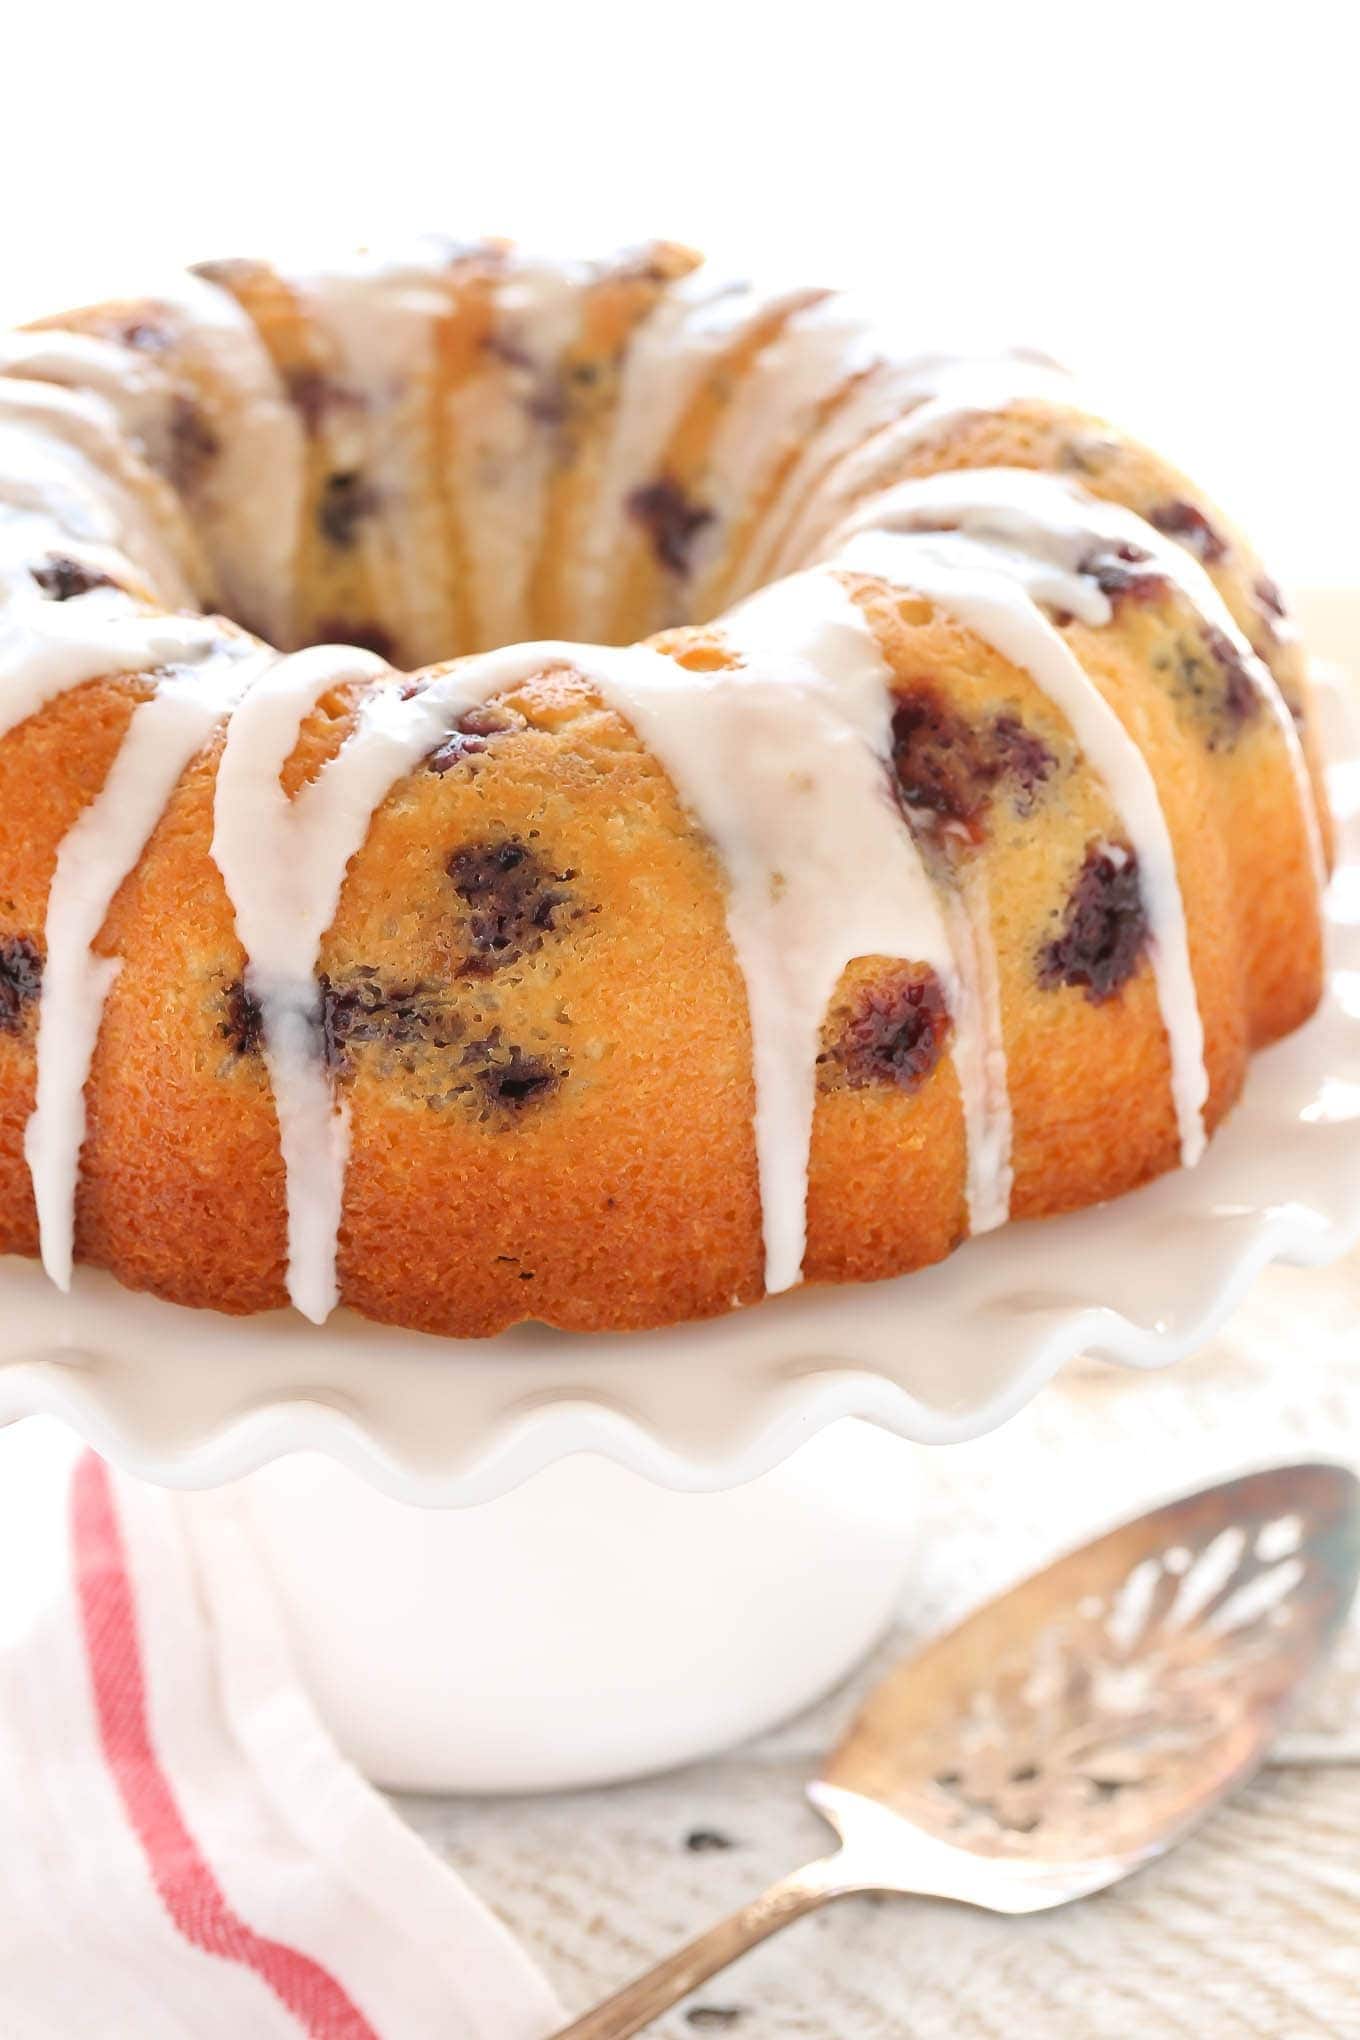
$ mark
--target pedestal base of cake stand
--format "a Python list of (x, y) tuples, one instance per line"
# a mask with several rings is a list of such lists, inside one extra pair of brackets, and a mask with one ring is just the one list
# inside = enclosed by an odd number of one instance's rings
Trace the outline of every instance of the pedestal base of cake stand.
[(912, 1460), (919, 1450), (861, 1421), (841, 1420), (812, 1438), (774, 1471), (722, 1493), (677, 1493), (607, 1459), (581, 1453), (548, 1466), (511, 1492), (468, 1509), (421, 1509), (392, 1500), (323, 1454), (292, 1454), (249, 1476), (238, 1488), (276, 1584), (307, 1687), (340, 1746), (369, 1778), (390, 1789), (468, 1793), (532, 1791), (603, 1784), (682, 1764), (761, 1732), (830, 1688), (864, 1655), (889, 1623), (911, 1563)]

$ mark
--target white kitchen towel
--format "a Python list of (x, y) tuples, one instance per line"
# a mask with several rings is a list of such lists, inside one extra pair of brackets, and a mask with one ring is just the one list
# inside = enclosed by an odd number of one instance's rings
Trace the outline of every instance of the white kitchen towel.
[(542, 2040), (563, 2018), (540, 1974), (505, 1928), (339, 1755), (297, 1682), (271, 1590), (229, 1490), (189, 1513), (175, 1496), (127, 1480), (53, 1429), (27, 1426), (0, 1441), (0, 2029), (2, 2040), (489, 2040)]

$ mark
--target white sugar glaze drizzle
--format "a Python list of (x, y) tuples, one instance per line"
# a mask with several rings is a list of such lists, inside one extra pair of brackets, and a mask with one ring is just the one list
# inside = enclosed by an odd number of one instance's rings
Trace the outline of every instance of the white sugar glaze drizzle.
[(1111, 601), (1080, 567), (1102, 533), (1097, 507), (1050, 476), (1003, 470), (974, 470), (902, 483), (856, 517), (828, 546), (832, 558), (929, 597), (1030, 675), (1068, 719), (1081, 751), (1104, 783), (1138, 859), (1140, 888), (1148, 916), (1151, 957), (1169, 1047), (1172, 1091), (1184, 1167), (1195, 1165), (1205, 1149), (1204, 1109), (1208, 1095), (1203, 1029), (1174, 850), (1153, 775), (1139, 747), (1044, 611), (1064, 610), (1097, 627), (1111, 620)]
[(970, 1234), (977, 1235), (1004, 1225), (1009, 1218), (1013, 1188), (1013, 1122), (997, 960), (986, 880), (979, 868), (963, 871), (954, 887), (942, 886), (939, 897), (956, 958), (955, 1035), (953, 1050), (967, 1138), (967, 1214)]
[(135, 445), (146, 447), (158, 442), (165, 422), (166, 398), (164, 375), (153, 368), (150, 358), (111, 341), (79, 333), (46, 329), (14, 332), (0, 336), (0, 375), (96, 394), (112, 407), (122, 428)]
[(1315, 879), (1320, 891), (1326, 882), (1326, 863), (1315, 792), (1294, 719), (1272, 674), (1240, 629), (1204, 566), (1183, 546), (1127, 508), (1092, 494), (1074, 480), (1026, 469), (992, 468), (949, 472), (903, 481), (865, 506), (834, 535), (827, 549), (833, 554), (846, 536), (864, 530), (927, 528), (947, 520), (956, 521), (960, 531), (984, 544), (1026, 584), (1034, 600), (1056, 611), (1066, 609), (1098, 628), (1110, 621), (1114, 606), (1091, 576), (1079, 573), (1081, 561), (1097, 546), (1136, 546), (1206, 622), (1221, 632), (1240, 661), (1276, 729), (1293, 775)]
[(999, 362), (949, 361), (921, 374), (921, 398), (909, 412), (856, 447), (826, 475), (816, 497), (802, 507), (771, 565), (775, 574), (794, 570), (807, 557), (816, 555), (827, 532), (844, 517), (847, 505), (862, 503), (917, 450), (942, 437), (955, 426), (1042, 393), (1059, 401), (1057, 371), (1023, 359)]
[(88, 501), (112, 516), (109, 539), (138, 561), (166, 607), (192, 607), (207, 589), (207, 576), (180, 502), (168, 485), (134, 454), (119, 429), (115, 411), (100, 397), (51, 385), (0, 376), (0, 440), (14, 451), (0, 459), (0, 491), (17, 458), (25, 480), (33, 471), (22, 451), (27, 434), (39, 439), (44, 454), (63, 460)]
[(447, 258), (417, 250), (409, 261), (386, 263), (370, 259), (307, 277), (297, 286), (319, 331), (333, 351), (344, 400), (324, 409), (319, 425), (336, 471), (358, 473), (376, 506), (376, 514), (357, 519), (353, 542), (368, 566), (369, 605), (364, 619), (383, 629), (413, 663), (436, 659), (460, 640), (462, 621), (455, 613), (451, 566), (440, 496), (430, 485), (436, 454), (435, 413), (431, 398), (436, 330), (456, 300)]
[[(858, 957), (883, 956), (926, 965), (937, 973), (950, 1009), (968, 1149), (967, 1198), (971, 1231), (982, 1232), (1005, 1221), (1010, 1195), (1010, 1126), (1000, 1034), (989, 1027), (978, 962), (942, 907), (890, 791), (892, 674), (863, 615), (833, 576), (813, 572), (775, 584), (723, 617), (723, 639), (743, 660), (739, 673), (703, 676), (716, 684), (691, 734), (692, 749), (681, 774), (674, 770), (674, 729), (639, 732), (667, 765), (683, 798), (700, 814), (723, 859), (728, 879), (728, 926), (748, 990), (756, 1087), (756, 1126), (769, 1292), (790, 1287), (799, 1280), (805, 1243), (807, 1180), (820, 1034), (830, 1001), (846, 967)], [(707, 773), (702, 810), (692, 791)]]
[(99, 677), (178, 666), (201, 658), (222, 641), (222, 629), (204, 618), (137, 614), (130, 600), (116, 591), (98, 590), (60, 604), (45, 604), (39, 616), (27, 604), (0, 607), (0, 738), (64, 692)]
[[(137, 537), (147, 535), (144, 521), (122, 492), (102, 476), (87, 456), (48, 432), (5, 419), (0, 406), (0, 516), (9, 511), (40, 513), (49, 520), (49, 550), (58, 549), (65, 539), (113, 547), (134, 557)], [(177, 566), (167, 562), (163, 545), (150, 546), (163, 579), (156, 589), (192, 601)], [(143, 567), (142, 574), (154, 580), (155, 572)]]
[(289, 799), (280, 775), (296, 744), (303, 720), (329, 688), (384, 672), (383, 661), (351, 648), (320, 647), (267, 662), (230, 720), (215, 787), (213, 856), (224, 880), (246, 958), (245, 987), (259, 1005), (265, 1061), (275, 1101), (287, 1187), (288, 1291), (294, 1306), (315, 1322), (322, 1322), (338, 1300), (335, 1265), (349, 1143), (348, 1109), (333, 1094), (321, 1051), (322, 1020), (316, 970), (322, 939), (335, 917), (345, 870), (365, 839), (376, 798), (365, 798), (362, 749), (355, 747), (345, 770), (323, 770)]
[(852, 374), (867, 349), (869, 331), (865, 311), (838, 295), (795, 311), (772, 342), (761, 350), (744, 377), (740, 402), (725, 405), (708, 454), (702, 506), (712, 520), (698, 530), (689, 558), (688, 607), (690, 615), (701, 618), (716, 614), (733, 546), (744, 522), (772, 482), (778, 461), (811, 436), (824, 403)]
[(533, 566), (538, 558), (548, 488), (556, 458), (556, 434), (545, 419), (558, 399), (557, 379), (564, 354), (579, 334), (583, 305), (583, 268), (519, 257), (495, 285), (496, 322), (485, 368), (451, 393), (447, 410), (455, 463), (450, 481), (469, 558), (468, 583), (473, 599), (471, 642), (486, 645), (509, 643), (524, 629)]
[(152, 605), (152, 589), (138, 568), (117, 548), (80, 539), (56, 538), (50, 516), (41, 511), (9, 507), (0, 512), (0, 628), (26, 608), (51, 610), (50, 601), (34, 574), (54, 564), (54, 555), (85, 571), (100, 601), (86, 604), (85, 616), (97, 611), (111, 615), (133, 614)]
[(603, 637), (613, 628), (613, 591), (618, 555), (638, 535), (629, 507), (634, 490), (662, 479), (668, 447), (704, 380), (721, 358), (743, 337), (784, 308), (792, 312), (806, 300), (809, 293), (748, 283), (717, 275), (706, 264), (675, 283), (640, 324), (625, 359), (594, 507), (575, 568), (572, 627), (588, 637)]
[(742, 586), (760, 585), (808, 563), (828, 528), (871, 487), (883, 466), (901, 459), (958, 420), (1040, 396), (1055, 402), (1075, 402), (1074, 385), (1057, 364), (1026, 352), (1004, 351), (991, 354), (939, 354), (878, 360), (858, 380), (821, 429), (813, 434), (762, 519), (760, 533), (740, 571)]
[(152, 294), (152, 303), (165, 305), (178, 317), (212, 386), (216, 407), (210, 421), (217, 449), (193, 492), (195, 512), (215, 571), (217, 601), (225, 613), (243, 619), (274, 642), (287, 642), (293, 627), (295, 559), (303, 505), (304, 446), (301, 424), (253, 322), (227, 290), (196, 275), (180, 273)]
[(134, 709), (125, 737), (103, 786), (61, 842), (47, 907), (46, 950), (38, 1018), (35, 1105), (25, 1131), (25, 1154), (34, 1188), (43, 1263), (51, 1279), (64, 1290), (71, 1282), (79, 1159), (86, 1126), (84, 1093), (106, 998), (122, 967), (119, 958), (96, 956), (93, 946), (120, 885), (139, 862), (180, 776), (245, 687), (256, 664), (242, 640), (226, 640), (216, 659), (161, 679), (154, 694)]
[(150, 353), (119, 341), (52, 329), (7, 335), (0, 347), (3, 375), (95, 394), (109, 405), (130, 441), (159, 473), (173, 471), (179, 402), (195, 382), (180, 366), (188, 353), (211, 392), (214, 454), (193, 491), (194, 520), (214, 572), (213, 602), (276, 640), (287, 640), (293, 624), (293, 567), (302, 507), (303, 439), (299, 422), (253, 323), (226, 289), (180, 270), (129, 297), (153, 324), (158, 310), (170, 315), (166, 350)]

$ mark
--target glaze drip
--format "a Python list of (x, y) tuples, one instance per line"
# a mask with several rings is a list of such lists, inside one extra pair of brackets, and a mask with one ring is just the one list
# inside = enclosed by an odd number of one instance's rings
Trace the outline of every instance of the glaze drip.
[(160, 679), (152, 696), (134, 709), (126, 736), (103, 786), (62, 842), (49, 896), (46, 920), (46, 956), (39, 1009), (35, 1106), (25, 1131), (25, 1153), (35, 1190), (43, 1263), (53, 1282), (68, 1289), (72, 1271), (78, 1167), (86, 1127), (84, 1086), (92, 1064), (104, 1003), (121, 969), (120, 959), (96, 953), (95, 944), (117, 890), (141, 858), (180, 776), (242, 693), (258, 663), (238, 641), (200, 667), (171, 672)]
[(227, 889), (245, 956), (244, 990), (258, 1010), (263, 1051), (275, 1101), (287, 1188), (289, 1297), (305, 1316), (322, 1323), (338, 1300), (335, 1264), (349, 1146), (348, 1110), (333, 1095), (324, 1056), (322, 1002), (317, 970), (322, 939), (335, 917), (345, 870), (363, 843), (376, 802), (361, 771), (325, 769), (290, 798), (280, 777), (308, 713), (329, 690), (383, 672), (382, 661), (360, 651), (324, 648), (266, 662), (230, 718), (215, 788), (213, 854)]
[[(1150, 769), (1139, 748), (1045, 611), (1056, 605), (1094, 624), (1109, 622), (1109, 598), (1059, 554), (1053, 530), (1034, 520), (1023, 527), (1034, 548), (1020, 543), (1012, 521), (996, 540), (965, 526), (952, 530), (914, 529), (904, 495), (868, 514), (872, 520), (832, 547), (837, 560), (933, 600), (1031, 676), (1068, 720), (1081, 750), (1103, 781), (1137, 855), (1153, 944), (1152, 958), (1170, 1051), (1172, 1083), (1183, 1165), (1193, 1166), (1205, 1145), (1203, 1113), (1208, 1094), (1202, 1025), (1172, 841)], [(947, 479), (974, 483), (981, 493), (993, 482), (991, 473)]]
[[(806, 1229), (806, 1197), (818, 1044), (826, 1011), (845, 968), (858, 957), (879, 956), (930, 966), (942, 981), (954, 1023), (952, 1050), (963, 1101), (969, 1156), (967, 1196), (971, 1229), (979, 1232), (1003, 1222), (1009, 1202), (1009, 1132), (1004, 1109), (1004, 1051), (991, 1031), (970, 924), (935, 890), (890, 794), (891, 677), (871, 629), (833, 576), (812, 573), (780, 582), (726, 616), (722, 635), (743, 662), (738, 672), (703, 677), (716, 683), (709, 741), (727, 778), (717, 813), (699, 811), (727, 866), (729, 929), (746, 982), (756, 1083), (756, 1137), (765, 1228), (767, 1290), (787, 1289), (800, 1279)], [(666, 732), (640, 731), (666, 763)]]

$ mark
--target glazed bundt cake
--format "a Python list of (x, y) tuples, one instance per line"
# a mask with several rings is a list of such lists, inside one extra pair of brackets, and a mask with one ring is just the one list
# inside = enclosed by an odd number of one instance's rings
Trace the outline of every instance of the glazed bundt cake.
[(1320, 996), (1326, 823), (1307, 723), (1302, 655), (1279, 595), (1240, 535), (1184, 478), (1108, 424), (1046, 360), (914, 356), (840, 295), (745, 285), (667, 244), (588, 264), (427, 241), (409, 257), (293, 276), (255, 260), (212, 263), (160, 293), (45, 320), (0, 342), (0, 1252), (40, 1256), (61, 1285), (79, 1260), (177, 1302), (245, 1313), (291, 1302), (318, 1321), (340, 1300), (377, 1319), (445, 1334), (484, 1335), (527, 1317), (578, 1329), (649, 1327), (728, 1310), (798, 1283), (885, 1278), (941, 1259), (973, 1232), (1106, 1199), (1197, 1156), (1241, 1086), (1249, 1051), (1302, 1023)]

